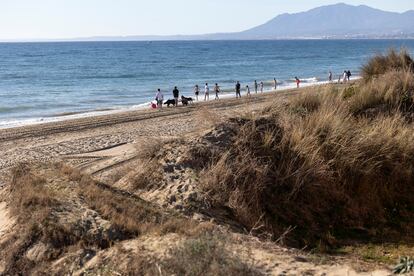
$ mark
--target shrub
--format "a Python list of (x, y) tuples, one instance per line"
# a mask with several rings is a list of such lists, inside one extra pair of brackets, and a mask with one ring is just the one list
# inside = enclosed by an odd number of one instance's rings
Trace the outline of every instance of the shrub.
[(352, 117), (345, 105), (333, 104), (338, 98), (330, 98), (318, 110), (303, 117), (282, 111), (246, 121), (236, 132), (233, 144), (222, 150), (223, 153), (217, 162), (205, 169), (201, 176), (203, 188), (207, 191), (213, 206), (225, 206), (230, 208), (239, 222), (252, 229), (260, 220), (265, 230), (273, 234), (276, 239), (292, 226), (297, 228), (287, 237), (287, 242), (294, 246), (318, 245), (321, 240), (324, 245), (331, 246), (346, 238), (384, 238), (391, 223), (397, 228), (412, 220), (407, 212), (414, 201), (413, 190), (414, 135), (411, 128), (398, 113), (390, 117), (379, 117), (372, 120)]
[(393, 49), (390, 49), (387, 55), (382, 55), (380, 54), (373, 57), (362, 67), (362, 76), (365, 81), (370, 81), (384, 74), (389, 71), (393, 71), (398, 70), (414, 72), (414, 62), (407, 50), (402, 50), (399, 52)]
[(355, 114), (360, 114), (372, 108), (380, 108), (382, 112), (394, 112), (399, 110), (405, 112), (412, 111), (414, 101), (414, 74), (409, 71), (388, 71), (378, 79), (372, 80), (361, 85), (358, 92), (349, 99), (349, 109)]
[(343, 99), (345, 100), (354, 96), (358, 92), (355, 86), (349, 86), (351, 87), (347, 87), (343, 89), (342, 94), (341, 94)]
[(170, 275), (189, 275), (193, 276), (202, 275), (221, 275), (225, 276), (230, 275), (263, 275), (260, 272), (244, 262), (237, 257), (230, 253), (226, 247), (226, 242), (225, 237), (217, 234), (215, 235), (211, 233), (205, 233), (197, 237), (186, 240), (180, 245), (178, 247), (171, 249), (169, 253), (170, 257), (163, 262), (163, 267)]

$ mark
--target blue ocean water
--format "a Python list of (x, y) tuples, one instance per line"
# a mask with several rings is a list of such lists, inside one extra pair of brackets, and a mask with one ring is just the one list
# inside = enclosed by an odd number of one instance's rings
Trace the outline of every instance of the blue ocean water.
[(170, 42), (95, 42), (41, 43), (0, 43), (0, 127), (7, 122), (54, 116), (69, 112), (82, 112), (100, 109), (129, 107), (151, 101), (154, 97), (156, 88), (161, 88), (168, 99), (175, 84), (185, 95), (192, 95), (193, 84), (200, 84), (218, 82), (222, 88), (231, 88), (237, 79), (244, 84), (251, 83), (256, 79), (260, 81), (270, 81), (275, 77), (284, 85), (296, 76), (310, 81), (325, 80), (329, 70), (338, 75), (347, 68), (357, 74), (362, 64), (372, 55), (387, 51), (390, 47), (399, 48), (404, 47), (414, 54), (414, 40), (291, 40), (289, 41), (192, 41)]

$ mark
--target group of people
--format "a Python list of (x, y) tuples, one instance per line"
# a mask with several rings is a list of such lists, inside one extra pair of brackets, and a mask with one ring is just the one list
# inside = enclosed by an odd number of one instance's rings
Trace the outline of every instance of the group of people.
[[(210, 90), (208, 83), (206, 83), (204, 89), (204, 101), (208, 101), (209, 100)], [(219, 100), (219, 94), (221, 91), (219, 86), (218, 83), (215, 83), (213, 90), (215, 94), (215, 100)], [(197, 101), (199, 100), (200, 88), (198, 84), (194, 86), (194, 93)]]
[[(254, 90), (256, 94), (257, 94), (259, 90), (262, 94), (264, 91), (264, 83), (262, 82), (258, 83), (256, 79), (254, 82)], [(236, 94), (236, 98), (241, 98), (241, 85), (239, 81), (237, 81), (235, 87)], [(251, 97), (251, 91), (249, 85), (246, 85), (245, 89), (247, 98), (248, 97)]]
[[(341, 83), (341, 79), (343, 83), (349, 82), (352, 75), (350, 70), (345, 70), (343, 74), (339, 76), (338, 83)], [(157, 103), (156, 106), (158, 108), (162, 108), (164, 100), (164, 96), (160, 89), (158, 89), (156, 95), (155, 99)], [(176, 85), (173, 90), (173, 96), (174, 100), (169, 100), (174, 106), (178, 106), (180, 93)], [(257, 94), (260, 90), (260, 94), (264, 92), (264, 84), (262, 80), (259, 84), (256, 79), (253, 84), (254, 92)], [(210, 88), (208, 83), (205, 83), (204, 90), (204, 101), (208, 101), (210, 98)], [(219, 95), (221, 91), (221, 89), (217, 82), (212, 89), (215, 95), (215, 101), (220, 99)], [(199, 84), (195, 85), (193, 90), (195, 97), (198, 102), (201, 91)], [(241, 98), (241, 85), (238, 80), (235, 85), (236, 98)], [(245, 87), (246, 96), (251, 98), (251, 90), (248, 84)], [(273, 89), (277, 91), (278, 82), (276, 78), (273, 78)], [(298, 89), (300, 87), (301, 81), (298, 77), (295, 77), (295, 82)], [(328, 78), (329, 82), (333, 82), (333, 75), (331, 71), (329, 71)], [(191, 100), (191, 98), (185, 98)]]
[[(155, 99), (156, 103), (156, 108), (162, 108), (164, 101), (164, 96), (160, 89), (158, 89), (156, 95)], [(256, 79), (253, 84), (254, 92), (257, 94), (260, 90), (260, 94), (264, 92), (264, 83), (262, 80), (259, 84)], [(175, 86), (173, 90), (173, 96), (174, 100), (169, 100), (173, 102), (174, 106), (178, 106), (179, 100), (180, 92), (176, 86)], [(210, 98), (210, 88), (208, 83), (205, 83), (204, 90), (204, 101), (208, 101)], [(221, 89), (217, 82), (214, 86), (213, 91), (215, 95), (215, 101), (220, 99), (219, 95), (221, 91)], [(236, 98), (241, 98), (241, 94), (242, 86), (238, 80), (235, 85)], [(195, 97), (196, 101), (199, 101), (199, 98), (201, 91), (199, 84), (195, 85), (193, 90)], [(251, 90), (248, 84), (245, 87), (246, 96), (251, 98)], [(273, 89), (276, 90), (278, 85), (276, 78), (273, 78)], [(295, 76), (295, 81), (299, 89), (299, 87), (301, 82), (299, 78)]]
[[(349, 70), (344, 70), (343, 74), (339, 75), (338, 82), (339, 83), (341, 83), (341, 79), (343, 83), (349, 82), (352, 75), (351, 71)], [(332, 82), (333, 80), (333, 75), (331, 71), (329, 71), (328, 78), (329, 82)]]

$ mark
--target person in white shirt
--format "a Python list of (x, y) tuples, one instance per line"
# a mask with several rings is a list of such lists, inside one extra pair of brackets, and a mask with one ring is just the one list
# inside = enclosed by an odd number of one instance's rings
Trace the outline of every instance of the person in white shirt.
[(162, 108), (164, 97), (160, 89), (158, 89), (156, 95), (155, 99), (157, 103), (157, 108), (162, 109)]
[(347, 75), (348, 77), (347, 71), (344, 71), (343, 76), (343, 83), (346, 83), (347, 81)]
[(251, 97), (250, 89), (248, 85), (246, 87), (246, 93), (247, 97)]
[(204, 101), (209, 100), (209, 87), (207, 82), (205, 85), (205, 94)]
[(264, 91), (264, 85), (263, 81), (261, 82), (260, 83), (260, 92), (263, 93)]

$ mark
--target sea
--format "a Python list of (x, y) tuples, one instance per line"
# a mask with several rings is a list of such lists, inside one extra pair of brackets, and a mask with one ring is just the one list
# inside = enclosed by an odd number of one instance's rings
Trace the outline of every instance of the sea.
[(235, 82), (240, 81), (242, 86), (253, 85), (254, 80), (266, 82), (266, 91), (271, 90), (271, 82), (275, 77), (278, 81), (280, 90), (293, 87), (295, 75), (306, 85), (322, 83), (327, 80), (328, 72), (332, 71), (336, 80), (344, 70), (351, 70), (354, 76), (358, 76), (362, 65), (373, 55), (386, 52), (391, 48), (399, 49), (404, 48), (414, 54), (414, 40), (290, 40), (284, 41), (194, 41), (120, 42), (66, 42), (44, 43), (0, 43), (0, 128), (5, 128), (119, 111), (148, 108), (158, 88), (162, 90), (166, 99), (172, 98), (172, 89), (176, 85), (184, 96), (193, 96), (193, 86), (198, 83), (202, 90), (206, 82), (212, 87), (217, 82), (225, 93), (232, 95)]

